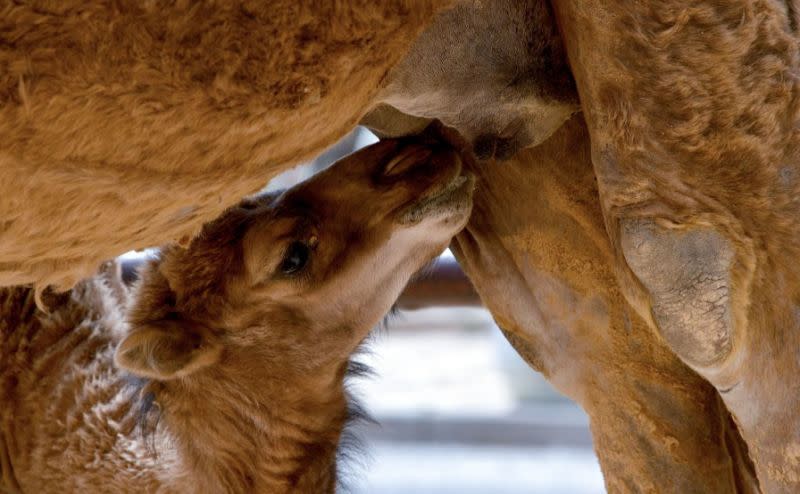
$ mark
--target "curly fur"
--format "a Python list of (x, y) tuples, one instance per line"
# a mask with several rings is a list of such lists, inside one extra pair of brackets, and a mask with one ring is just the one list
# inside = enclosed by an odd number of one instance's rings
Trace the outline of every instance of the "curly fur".
[(0, 414), (0, 451), (5, 451), (9, 459), (3, 466), (3, 492), (76, 492), (91, 487), (122, 493), (131, 485), (139, 485), (140, 491), (157, 492), (159, 459), (150, 455), (144, 443), (136, 437), (137, 414), (132, 411), (131, 404), (137, 402), (137, 391), (113, 365), (113, 351), (125, 332), (124, 315), (126, 303), (114, 296), (107, 276), (97, 276), (77, 284), (60, 303), (49, 305), (50, 314), (37, 310), (32, 288), (5, 288), (0, 291), (0, 399), (3, 404)]

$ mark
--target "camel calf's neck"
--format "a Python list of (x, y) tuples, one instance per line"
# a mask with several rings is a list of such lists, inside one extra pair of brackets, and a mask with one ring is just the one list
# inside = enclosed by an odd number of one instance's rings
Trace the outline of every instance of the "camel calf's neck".
[(0, 456), (4, 490), (28, 492), (333, 492), (336, 484), (336, 453), (349, 413), (344, 383), (351, 353), (392, 305), (411, 275), (436, 255), (465, 224), (471, 207), (472, 177), (462, 175), (462, 157), (445, 144), (417, 139), (383, 141), (343, 160), (329, 170), (279, 195), (246, 200), (206, 226), (186, 249), (170, 245), (145, 266), (130, 298), (113, 270), (107, 270), (49, 302), (51, 313), (37, 311), (30, 288), (14, 288), (0, 292), (0, 400)]

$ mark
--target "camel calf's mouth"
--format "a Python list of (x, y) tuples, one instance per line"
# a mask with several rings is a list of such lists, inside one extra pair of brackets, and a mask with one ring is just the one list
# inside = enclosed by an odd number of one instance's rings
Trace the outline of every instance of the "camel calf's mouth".
[(442, 217), (452, 218), (468, 216), (471, 210), (472, 196), (475, 185), (475, 176), (470, 173), (466, 173), (453, 179), (441, 189), (417, 202), (405, 210), (401, 215), (399, 220), (401, 224), (415, 224), (427, 218)]
[(401, 202), (395, 203), (390, 215), (399, 226), (406, 227), (429, 222), (447, 226), (466, 222), (472, 208), (472, 195), (475, 185), (475, 176), (468, 170), (473, 164), (472, 154), (463, 152), (466, 143), (460, 141), (460, 137), (438, 124), (432, 124), (418, 137), (384, 141), (388, 147), (383, 151), (389, 155), (384, 157), (376, 181), (379, 188), (384, 188), (383, 198), (376, 202), (386, 202), (392, 196), (402, 196)]

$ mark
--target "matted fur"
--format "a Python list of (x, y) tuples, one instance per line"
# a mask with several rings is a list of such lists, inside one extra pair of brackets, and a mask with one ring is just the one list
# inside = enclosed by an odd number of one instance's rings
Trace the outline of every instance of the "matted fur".
[[(749, 329), (733, 349), (745, 348), (747, 357), (735, 362), (752, 362), (725, 376), (706, 371), (734, 410), (739, 409), (749, 441), (759, 444), (754, 451), (762, 476), (771, 481), (767, 488), (792, 490), (798, 481), (796, 431), (793, 414), (797, 392), (785, 393), (788, 375), (796, 375), (797, 247), (797, 8), (794, 2), (741, 1), (731, 2), (591, 2), (561, 0), (553, 1), (589, 124), (604, 213), (621, 277), (618, 287), (644, 320), (650, 319), (648, 296), (626, 265), (618, 244), (619, 224), (637, 201), (651, 201), (659, 215), (688, 225), (719, 226), (734, 243), (740, 259), (734, 288), (756, 302), (738, 304), (751, 312), (737, 315)], [(90, 154), (110, 123), (126, 128), (119, 112), (114, 119), (98, 118), (90, 134), (69, 133), (73, 121), (83, 129), (82, 115), (97, 116), (96, 107), (105, 103), (90, 91), (98, 86), (60, 76), (39, 79), (24, 76), (42, 61), (16, 49), (18, 40), (37, 39), (32, 28), (4, 46), (7, 104), (3, 111), (14, 116), (31, 107), (31, 124), (11, 126), (11, 149), (36, 158), (24, 162), (3, 150), (0, 172), (12, 169), (15, 182), (4, 181), (3, 211), (8, 213), (0, 227), (15, 234), (2, 236), (2, 280), (38, 279), (69, 284), (73, 264), (64, 261), (85, 259), (87, 246), (77, 241), (74, 246), (58, 244), (55, 258), (39, 241), (45, 238), (74, 240), (64, 232), (85, 225), (99, 232), (89, 250), (108, 242), (108, 218), (125, 212), (84, 209), (80, 193), (88, 191), (93, 201), (88, 206), (129, 206), (119, 196), (99, 197), (106, 189), (94, 185), (110, 183), (119, 191), (117, 171), (103, 177), (91, 170), (75, 175), (65, 156), (77, 149)], [(163, 211), (162, 195), (167, 192), (187, 206), (195, 205), (181, 191), (184, 186), (215, 189), (203, 178), (183, 176), (171, 183), (168, 173), (157, 180), (167, 185), (133, 206), (141, 213), (149, 200), (158, 206), (151, 211), (162, 230), (168, 222), (163, 215), (192, 215), (192, 208)], [(615, 425), (616, 413), (596, 413), (593, 426), (606, 436), (604, 444), (618, 444), (616, 438), (646, 438), (645, 444), (672, 446), (671, 436), (655, 433), (647, 422), (635, 425), (637, 435)], [(99, 145), (110, 157), (122, 155), (145, 161), (170, 156), (165, 138), (152, 131), (148, 135), (130, 134), (138, 147), (130, 149), (119, 142)], [(65, 184), (86, 179), (86, 186), (65, 194), (62, 184), (34, 198), (30, 218), (22, 201), (34, 168), (46, 171), (48, 162), (60, 166), (48, 179), (67, 177)], [(48, 82), (69, 85), (51, 101), (30, 99), (30, 86)], [(627, 452), (600, 447), (605, 469), (626, 470)], [(233, 149), (228, 141), (213, 134), (215, 149), (184, 137), (177, 142), (199, 146), (204, 153), (189, 152), (195, 160), (217, 149)], [(66, 228), (42, 219), (53, 205), (66, 205)], [(151, 174), (125, 176), (137, 197), (147, 190)], [(44, 8), (13, 7), (24, 14), (4, 35), (35, 16), (48, 15)], [(574, 260), (559, 258), (549, 266), (556, 275), (567, 278)], [(115, 229), (138, 242), (141, 224), (113, 223)], [(610, 490), (636, 490), (636, 486), (621, 476), (609, 481)], [(614, 374), (598, 373), (586, 378), (610, 385), (617, 381)], [(512, 238), (513, 247), (530, 255), (536, 245)], [(653, 473), (644, 478), (644, 489), (660, 478), (660, 465), (653, 463)], [(592, 334), (575, 339), (590, 349), (597, 343)], [(46, 64), (59, 63), (54, 48), (43, 56)], [(48, 133), (48, 121), (63, 116), (67, 120)], [(152, 156), (141, 155), (139, 148), (152, 140)], [(162, 107), (140, 106), (161, 116), (170, 116)], [(744, 287), (749, 267), (756, 282), (751, 289)], [(123, 114), (139, 125), (150, 122), (135, 114)], [(77, 54), (80, 47), (66, 44), (60, 51)], [(540, 367), (533, 350), (529, 345), (524, 352)], [(602, 364), (617, 367), (618, 353)], [(87, 221), (88, 213), (101, 215), (102, 222)], [(736, 378), (742, 368), (747, 378), (742, 386)], [(612, 399), (627, 414), (629, 403)], [(175, 236), (190, 229), (169, 226)], [(788, 401), (776, 407), (774, 400), (785, 395)], [(287, 143), (310, 136), (289, 135)], [(759, 416), (763, 411), (777, 411), (777, 416)], [(473, 269), (491, 274), (492, 266)], [(660, 396), (663, 389), (657, 386), (651, 396)], [(616, 282), (600, 279), (608, 289)], [(557, 361), (560, 349), (556, 346), (551, 349)], [(617, 306), (613, 309), (623, 314), (629, 308)], [(213, 195), (198, 196), (205, 204)], [(330, 122), (315, 122), (316, 130)], [(660, 338), (655, 332), (641, 338)], [(75, 112), (81, 102), (88, 109)], [(503, 282), (494, 292), (504, 293)]]
[[(175, 452), (165, 447), (163, 430), (159, 430), (161, 407), (154, 399), (158, 383), (140, 379), (116, 368), (113, 363), (114, 350), (126, 332), (124, 320), (127, 300), (118, 298), (111, 287), (111, 283), (121, 283), (121, 277), (108, 273), (81, 281), (56, 304), (49, 304), (49, 315), (37, 309), (32, 288), (14, 287), (0, 289), (0, 415), (0, 487), (0, 492), (14, 493), (20, 490), (20, 480), (26, 486), (24, 492), (95, 492), (198, 492), (200, 479), (178, 468)], [(347, 430), (346, 424), (370, 419), (357, 402), (351, 399), (335, 429), (341, 429), (336, 465), (342, 465), (361, 453), (358, 437)], [(355, 361), (346, 367), (347, 378), (358, 378), (370, 372)], [(247, 486), (228, 485), (228, 492), (239, 492)]]
[[(0, 491), (16, 493), (20, 482), (37, 492), (77, 492), (92, 483), (75, 476), (76, 472), (104, 478), (108, 491), (121, 492), (134, 482), (148, 492), (157, 491), (159, 463), (169, 464), (170, 457), (156, 458), (150, 455), (135, 433), (138, 418), (131, 407), (138, 402), (137, 391), (113, 365), (114, 350), (126, 331), (124, 317), (127, 301), (116, 297), (110, 283), (120, 281), (101, 275), (79, 283), (58, 302), (49, 304), (50, 315), (36, 308), (33, 289), (20, 287), (0, 289), (0, 431), (0, 456), (10, 459), (2, 465), (3, 479)], [(24, 472), (35, 472), (34, 476), (16, 476)], [(102, 475), (110, 468), (114, 469), (114, 475)]]
[(425, 24), (448, 1), (426, 0), (163, 2), (66, 0), (54, 2), (2, 2), (0, 12), (0, 285), (39, 283), (69, 287), (101, 262), (128, 250), (191, 237), (202, 224), (245, 195), (255, 192), (280, 170), (315, 155), (350, 130), (370, 104), (387, 71), (396, 63)]

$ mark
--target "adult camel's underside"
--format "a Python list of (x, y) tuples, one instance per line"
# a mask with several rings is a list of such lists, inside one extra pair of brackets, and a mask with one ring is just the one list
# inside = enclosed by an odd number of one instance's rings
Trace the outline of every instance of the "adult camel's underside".
[(99, 262), (129, 250), (192, 237), (199, 227), (245, 195), (256, 191), (281, 170), (313, 157), (348, 132), (371, 103), (387, 72), (400, 59), (419, 32), (449, 0), (315, 1), (148, 2), (67, 0), (55, 2), (0, 2), (0, 284), (54, 284), (65, 288), (94, 271)]
[[(482, 162), (474, 219), (455, 244), (459, 258), (501, 326), (524, 358), (588, 411), (599, 458), (611, 492), (713, 492), (795, 492), (800, 486), (800, 451), (797, 372), (800, 343), (800, 162), (797, 131), (798, 109), (796, 8), (779, 1), (553, 0), (552, 5), (584, 112), (569, 119), (577, 100), (533, 83), (558, 64), (558, 44), (529, 44), (550, 61), (534, 70), (511, 71), (509, 84), (490, 71), (477, 81), (504, 88), (500, 98), (470, 88), (479, 103), (449, 113), (416, 96), (413, 80), (398, 84), (389, 72), (439, 6), (434, 1), (398, 1), (372, 3), (271, 2), (264, 9), (242, 2), (221, 10), (205, 5), (142, 9), (137, 4), (59, 3), (54, 7), (3, 5), (0, 17), (0, 283), (70, 283), (102, 260), (126, 250), (180, 238), (282, 169), (317, 152), (343, 134), (375, 102), (388, 101), (413, 114), (442, 118), (491, 154), (533, 144), (506, 163)], [(477, 109), (502, 103), (502, 117), (481, 121)], [(538, 7), (526, 23), (539, 25), (550, 10)], [(510, 55), (481, 45), (470, 53)], [(462, 96), (449, 104), (470, 103)]]

